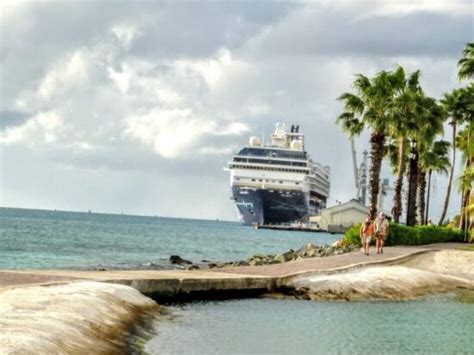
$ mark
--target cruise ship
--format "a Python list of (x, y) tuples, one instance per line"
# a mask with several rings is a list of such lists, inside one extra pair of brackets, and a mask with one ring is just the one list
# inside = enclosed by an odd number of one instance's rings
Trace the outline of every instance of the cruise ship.
[(242, 148), (228, 163), (232, 196), (241, 221), (246, 225), (262, 225), (307, 222), (309, 217), (318, 214), (321, 209), (325, 208), (330, 190), (330, 168), (313, 161), (305, 150), (304, 134), (299, 133), (299, 126), (293, 124), (288, 132), (284, 123), (277, 123), (269, 144), (265, 144), (257, 137), (251, 137), (249, 145)]

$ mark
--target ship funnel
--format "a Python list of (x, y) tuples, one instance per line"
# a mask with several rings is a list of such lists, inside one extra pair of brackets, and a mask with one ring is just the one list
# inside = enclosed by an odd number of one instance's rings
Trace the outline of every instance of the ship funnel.
[(293, 133), (294, 131), (294, 125), (291, 125), (291, 129), (290, 132)]
[(299, 125), (296, 125), (295, 128), (295, 133), (299, 133)]

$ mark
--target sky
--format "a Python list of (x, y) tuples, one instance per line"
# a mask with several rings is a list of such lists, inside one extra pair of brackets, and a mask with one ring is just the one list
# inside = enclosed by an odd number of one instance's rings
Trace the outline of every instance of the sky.
[[(409, 71), (422, 70), (421, 82), (427, 94), (437, 98), (459, 85), (456, 64), (466, 43), (474, 39), (473, 2), (469, 0), (419, 1), (254, 1), (22, 1), (2, 0), (0, 12), (0, 206), (200, 218), (238, 220), (230, 195), (229, 177), (224, 168), (231, 157), (253, 135), (269, 135), (277, 121), (299, 124), (306, 137), (306, 148), (314, 159), (331, 167), (331, 204), (353, 198), (355, 193), (349, 140), (334, 121), (343, 108), (336, 99), (341, 93), (351, 90), (355, 73), (370, 75), (402, 65)], [(434, 220), (440, 215), (448, 177), (434, 176), (430, 217)], [(451, 218), (460, 207), (460, 198), (455, 187), (448, 214)], [(368, 145), (368, 134), (364, 133), (356, 142), (359, 158)], [(389, 168), (385, 165), (382, 176), (394, 180)], [(390, 194), (386, 199), (386, 208), (391, 209)]]

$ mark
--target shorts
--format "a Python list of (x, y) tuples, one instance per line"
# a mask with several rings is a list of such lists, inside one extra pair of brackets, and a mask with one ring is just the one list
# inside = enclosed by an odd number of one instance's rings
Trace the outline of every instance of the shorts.
[(372, 236), (362, 236), (361, 239), (363, 245), (366, 245), (364, 244), (368, 243), (370, 244)]
[(387, 236), (386, 234), (376, 233), (376, 235), (375, 235), (377, 239), (382, 239), (380, 240), (386, 241)]

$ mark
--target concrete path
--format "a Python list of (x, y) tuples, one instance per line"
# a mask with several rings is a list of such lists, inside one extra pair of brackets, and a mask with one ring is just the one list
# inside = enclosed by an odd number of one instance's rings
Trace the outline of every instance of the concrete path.
[(291, 276), (308, 272), (319, 272), (324, 273), (338, 270), (375, 264), (386, 263), (390, 261), (399, 261), (404, 258), (429, 251), (436, 250), (454, 249), (459, 248), (461, 244), (455, 243), (445, 243), (441, 244), (434, 244), (422, 246), (408, 246), (384, 247), (384, 254), (376, 254), (376, 249), (371, 247), (371, 255), (367, 256), (360, 251), (356, 251), (349, 253), (328, 257), (320, 257), (304, 259), (285, 263), (261, 266), (253, 266), (231, 267), (216, 269), (212, 269), (218, 272), (222, 271), (229, 273), (278, 277), (282, 277)]
[(33, 285), (46, 285), (86, 280), (125, 284), (133, 287), (145, 294), (174, 295), (181, 293), (188, 294), (194, 292), (261, 290), (272, 290), (283, 278), (306, 273), (331, 273), (351, 268), (383, 263), (399, 262), (414, 255), (435, 250), (460, 248), (461, 244), (454, 243), (438, 244), (416, 247), (386, 247), (384, 254), (376, 255), (374, 249), (369, 257), (359, 251), (330, 257), (312, 258), (272, 265), (249, 267), (232, 267), (215, 269), (187, 271), (177, 270), (95, 271), (55, 270), (6, 270), (0, 271), (0, 289)]

